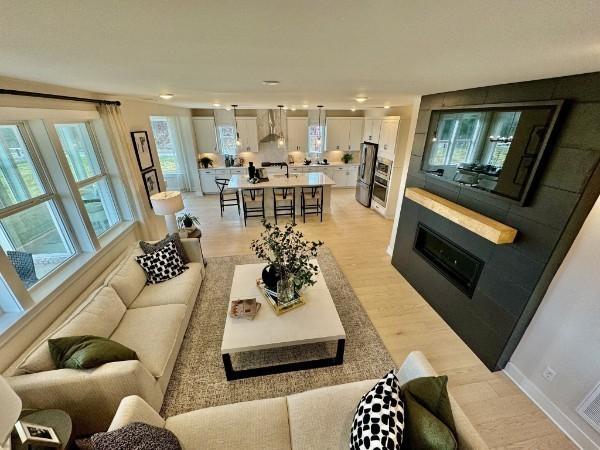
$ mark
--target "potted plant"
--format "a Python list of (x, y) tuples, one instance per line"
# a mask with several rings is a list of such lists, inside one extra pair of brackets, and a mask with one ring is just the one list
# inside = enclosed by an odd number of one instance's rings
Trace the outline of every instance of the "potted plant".
[(203, 168), (208, 168), (210, 165), (212, 168), (213, 164), (213, 160), (211, 158), (204, 156), (205, 157), (201, 157), (199, 160), (200, 163)]
[(346, 164), (350, 163), (353, 159), (353, 155), (351, 153), (347, 152), (342, 156), (342, 161)]
[(177, 217), (177, 222), (180, 228), (191, 228), (195, 223), (195, 225), (200, 226), (199, 218), (189, 213), (185, 213)]
[(312, 277), (318, 274), (318, 267), (310, 261), (317, 256), (319, 248), (323, 245), (323, 241), (308, 241), (304, 239), (303, 233), (295, 229), (296, 225), (286, 224), (282, 229), (263, 220), (264, 229), (259, 238), (251, 242), (251, 247), (259, 259), (267, 261), (268, 265), (263, 272), (263, 280), (268, 288), (277, 292), (278, 301), (286, 302), (297, 298), (303, 288), (316, 284)]

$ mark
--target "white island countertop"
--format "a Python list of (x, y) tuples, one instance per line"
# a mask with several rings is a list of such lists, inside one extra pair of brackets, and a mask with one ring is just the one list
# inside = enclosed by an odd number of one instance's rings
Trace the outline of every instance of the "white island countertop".
[(314, 173), (291, 173), (288, 178), (283, 174), (270, 175), (268, 181), (264, 181), (255, 184), (248, 182), (248, 175), (232, 175), (227, 187), (230, 189), (265, 188), (290, 187), (302, 187), (325, 186), (331, 186), (337, 184), (331, 178), (322, 173), (316, 172)]

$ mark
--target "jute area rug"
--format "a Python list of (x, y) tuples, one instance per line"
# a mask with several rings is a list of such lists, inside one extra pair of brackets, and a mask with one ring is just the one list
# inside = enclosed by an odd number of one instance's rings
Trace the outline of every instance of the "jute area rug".
[[(163, 416), (168, 417), (196, 409), (244, 401), (282, 396), (320, 387), (381, 377), (395, 366), (383, 343), (329, 249), (321, 248), (318, 261), (347, 335), (344, 365), (250, 378), (228, 382), (225, 376), (220, 350), (230, 291), (235, 266), (259, 262), (253, 255), (208, 258), (207, 270), (166, 394), (161, 412)], [(282, 349), (246, 353), (232, 356), (233, 367), (239, 369), (302, 360), (335, 356), (336, 342), (324, 344), (313, 344)], [(269, 304), (263, 303), (263, 308), (269, 308)]]

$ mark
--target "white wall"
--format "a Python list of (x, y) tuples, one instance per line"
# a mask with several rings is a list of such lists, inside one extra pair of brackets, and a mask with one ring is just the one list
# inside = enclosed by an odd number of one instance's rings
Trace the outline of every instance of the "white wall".
[[(575, 409), (588, 392), (600, 381), (600, 199), (598, 199), (552, 282), (534, 318), (513, 355), (506, 369), (507, 374), (575, 440), (585, 449), (600, 449), (600, 435), (576, 413)], [(541, 376), (547, 365), (557, 372), (555, 378), (550, 383)]]

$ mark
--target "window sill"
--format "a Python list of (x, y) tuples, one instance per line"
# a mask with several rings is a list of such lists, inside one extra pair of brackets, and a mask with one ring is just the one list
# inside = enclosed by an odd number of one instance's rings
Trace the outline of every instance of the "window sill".
[[(58, 268), (46, 279), (42, 280), (30, 289), (30, 294), (34, 303), (32, 307), (25, 311), (17, 313), (9, 313), (0, 315), (0, 346), (10, 339), (27, 325), (32, 319), (38, 315), (50, 304), (85, 273), (87, 269), (97, 263), (103, 256), (135, 230), (136, 222), (131, 221), (119, 223), (101, 237), (101, 249), (94, 253), (82, 253), (71, 258), (62, 266)], [(5, 315), (14, 315), (12, 322), (9, 318), (4, 319)]]

